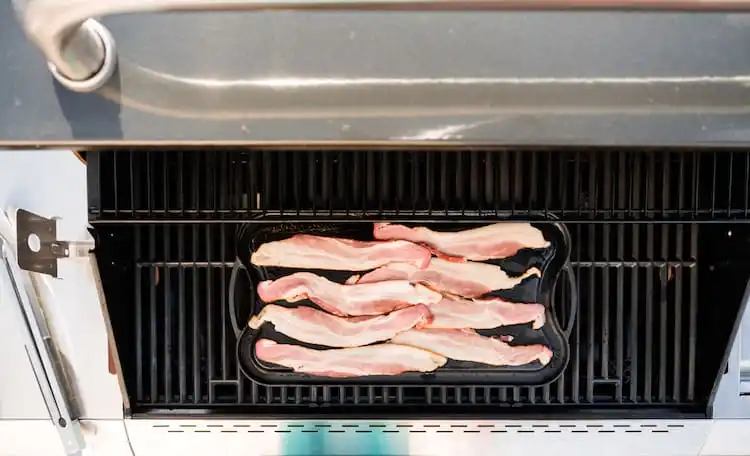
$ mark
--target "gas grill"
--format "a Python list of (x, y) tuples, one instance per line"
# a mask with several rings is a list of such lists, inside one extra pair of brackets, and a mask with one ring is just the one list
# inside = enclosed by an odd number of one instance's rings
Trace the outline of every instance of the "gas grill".
[[(746, 217), (750, 154), (736, 151), (583, 150), (333, 151), (188, 151), (104, 151), (87, 153), (89, 194), (89, 215), (100, 242), (97, 254), (133, 412), (158, 415), (202, 411), (241, 414), (270, 412), (304, 414), (356, 412), (425, 415), (443, 412), (544, 416), (549, 413), (578, 416), (705, 417), (739, 312), (748, 272), (743, 247), (746, 230), (739, 221)], [(560, 321), (572, 322), (570, 337), (571, 359), (561, 378), (546, 386), (344, 386), (314, 385), (266, 386), (243, 377), (235, 355), (237, 324), (247, 320), (249, 307), (232, 302), (233, 296), (247, 293), (248, 284), (232, 280), (238, 254), (237, 237), (244, 225), (301, 222), (383, 220), (428, 221), (446, 219), (459, 222), (510, 219), (565, 222), (571, 234), (573, 286), (560, 279), (555, 300)]]
[[(748, 15), (746, 2), (636, 2), (480, 1), (302, 1), (114, 0), (98, 3), (63, 0), (17, 0), (0, 8), (0, 118), (0, 170), (0, 327), (7, 336), (0, 359), (10, 373), (0, 383), (0, 454), (108, 454), (450, 455), (465, 451), (518, 454), (688, 454), (748, 454), (750, 419), (746, 306), (750, 273), (750, 197)], [(256, 279), (247, 272), (249, 232), (335, 226), (355, 230), (379, 221), (468, 228), (500, 221), (521, 221), (563, 232), (570, 252), (552, 289), (550, 305), (569, 352), (562, 373), (549, 383), (366, 381), (268, 383), (243, 371), (241, 334), (249, 317), (257, 312)]]

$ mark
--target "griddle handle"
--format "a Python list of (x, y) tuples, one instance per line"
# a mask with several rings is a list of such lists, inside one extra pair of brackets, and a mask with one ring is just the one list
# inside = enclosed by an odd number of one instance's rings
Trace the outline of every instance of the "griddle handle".
[(566, 262), (563, 269), (567, 278), (570, 290), (570, 311), (566, 325), (564, 331), (569, 340), (577, 315), (579, 302), (578, 298), (576, 276), (569, 262)]
[(237, 307), (235, 303), (235, 291), (237, 284), (237, 279), (240, 269), (245, 268), (238, 259), (234, 265), (230, 276), (228, 302), (229, 300), (230, 320), (231, 324), (236, 337), (238, 337), (242, 331), (239, 325), (237, 313)]

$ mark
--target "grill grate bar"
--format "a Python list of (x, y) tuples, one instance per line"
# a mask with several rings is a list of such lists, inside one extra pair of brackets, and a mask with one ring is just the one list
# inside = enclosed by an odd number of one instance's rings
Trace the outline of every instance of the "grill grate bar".
[[(155, 402), (159, 400), (157, 378), (158, 363), (157, 344), (157, 326), (159, 321), (157, 318), (157, 309), (156, 294), (157, 290), (156, 283), (157, 268), (149, 268), (149, 275), (150, 284), (149, 291), (149, 303), (150, 343), (150, 368), (151, 372), (150, 379), (150, 393), (151, 401)], [(149, 258), (155, 258), (155, 248), (156, 240), (155, 227), (151, 226), (149, 232)]]
[[(630, 361), (630, 383), (629, 398), (631, 402), (638, 402), (638, 360), (639, 356), (638, 345), (638, 329), (640, 322), (638, 318), (639, 288), (639, 270), (635, 269), (631, 271), (631, 286), (630, 295), (631, 299), (630, 320), (628, 325), (630, 334), (629, 336), (627, 357)], [(633, 227), (632, 239), (633, 237), (633, 256), (637, 255), (637, 246), (639, 243), (639, 236), (640, 226), (637, 225)]]
[[(220, 269), (221, 279), (220, 283), (221, 287), (221, 340), (222, 354), (221, 359), (222, 373), (222, 377), (225, 381), (227, 378), (229, 354), (227, 348), (228, 339), (227, 336), (227, 323), (229, 320), (227, 314), (227, 273), (226, 275), (227, 268), (221, 267)], [(220, 225), (220, 229), (221, 245), (226, 245), (226, 225)]]
[[(214, 355), (215, 351), (214, 347), (215, 341), (214, 334), (215, 328), (213, 314), (213, 305), (215, 294), (213, 291), (215, 283), (212, 279), (212, 266), (204, 270), (205, 275), (206, 320), (207, 360), (208, 379), (211, 380), (214, 378), (215, 366)], [(205, 232), (206, 234), (206, 241), (205, 245), (206, 251), (206, 257), (209, 263), (212, 261), (211, 238), (212, 231), (210, 226), (206, 226)], [(208, 386), (208, 399), (210, 403), (214, 403), (214, 389)]]
[(730, 152), (728, 155), (728, 163), (727, 167), (728, 171), (727, 173), (728, 177), (727, 182), (727, 196), (726, 211), (728, 214), (731, 210), (732, 204), (733, 178), (733, 174), (734, 166), (733, 167), (734, 152)]
[[(187, 397), (186, 374), (187, 359), (186, 352), (187, 348), (186, 329), (186, 317), (187, 313), (185, 296), (187, 287), (186, 282), (186, 271), (182, 268), (178, 273), (178, 348), (179, 352), (178, 357), (179, 393), (179, 402), (184, 403)], [(185, 241), (184, 236), (185, 227), (181, 225), (177, 228), (178, 240), (177, 238), (178, 250), (178, 256), (181, 262), (184, 258)]]
[[(143, 360), (143, 328), (144, 326), (143, 321), (142, 286), (141, 282), (143, 269), (136, 266), (134, 292), (135, 300), (135, 332), (136, 360)], [(139, 402), (144, 400), (144, 395), (143, 364), (140, 362), (136, 362), (136, 398)], [(140, 227), (136, 227), (135, 232), (135, 244), (134, 248), (136, 257), (141, 257), (140, 247), (141, 243), (141, 231)]]
[[(623, 390), (624, 366), (624, 358), (623, 354), (624, 346), (624, 311), (625, 279), (624, 271), (621, 267), (616, 270), (616, 285), (617, 289), (616, 296), (616, 317), (615, 328), (616, 334), (615, 338), (616, 368), (615, 372), (616, 378), (620, 380), (616, 385), (615, 395), (620, 403), (622, 402)], [(624, 254), (624, 224), (617, 224), (618, 233), (617, 254), (621, 259)]]
[[(134, 215), (135, 211), (136, 203), (140, 198), (136, 199), (136, 193), (142, 188), (138, 185), (136, 185), (136, 180), (134, 166), (134, 151), (129, 151), (128, 155), (129, 163), (129, 172), (130, 208), (130, 216)], [(114, 178), (112, 181), (114, 188), (120, 187), (119, 186)], [(119, 176), (116, 172), (113, 176)], [(116, 195), (114, 199), (117, 199)]]
[[(602, 360), (601, 367), (601, 376), (608, 379), (610, 368), (610, 325), (610, 306), (603, 306), (602, 310), (601, 323), (602, 341), (601, 356)], [(611, 173), (604, 173), (603, 192), (604, 209), (610, 208), (610, 210), (614, 208)], [(603, 228), (603, 256), (605, 260), (609, 260), (611, 244), (610, 233), (611, 228), (609, 224)], [(602, 294), (602, 302), (608, 301), (610, 294), (610, 271), (605, 270), (602, 274), (603, 275)], [(611, 156), (605, 153), (604, 160), (604, 167), (607, 169), (612, 169)]]
[[(118, 201), (119, 203), (118, 193), (119, 189), (115, 185), (112, 190), (113, 192), (113, 206), (114, 212), (117, 216), (119, 213), (119, 206)], [(118, 158), (117, 160), (118, 151), (113, 152), (112, 169), (113, 175), (118, 175), (117, 166)]]
[[(649, 267), (645, 272), (645, 304), (644, 308), (645, 318), (645, 338), (643, 346), (644, 350), (643, 365), (644, 400), (647, 402), (652, 402), (652, 381), (653, 375), (652, 371), (653, 365), (653, 329), (654, 323), (653, 319), (654, 303), (654, 269)], [(649, 260), (653, 259), (653, 225), (646, 226), (647, 249), (647, 257)]]
[[(696, 330), (698, 306), (698, 268), (692, 267), (689, 274), (690, 280), (690, 299), (688, 337), (689, 341), (688, 352), (688, 361), (687, 400), (693, 400), (695, 396), (695, 379), (696, 349), (697, 337)], [(697, 254), (698, 231), (694, 225), (691, 229), (691, 239), (690, 243), (691, 257), (694, 258)]]
[(662, 267), (659, 271), (660, 294), (659, 292), (659, 308), (660, 312), (659, 319), (659, 351), (658, 364), (659, 368), (658, 381), (658, 401), (662, 402), (666, 401), (666, 371), (668, 362), (667, 359), (667, 322), (668, 318), (667, 299), (667, 270)]
[[(597, 306), (596, 289), (597, 281), (595, 275), (597, 271), (591, 268), (587, 273), (589, 297), (587, 301), (588, 305), (584, 313), (587, 323), (587, 331), (586, 348), (587, 352), (586, 377), (588, 380), (586, 387), (586, 401), (590, 403), (594, 402), (594, 387), (593, 380), (595, 377), (595, 351), (597, 347), (595, 340), (595, 328), (597, 312)], [(588, 225), (588, 253), (589, 257), (594, 257), (596, 253), (595, 249), (597, 237), (594, 225)]]
[[(200, 400), (201, 396), (200, 355), (200, 325), (199, 308), (198, 300), (200, 299), (199, 288), (198, 271), (193, 268), (191, 276), (192, 290), (191, 289), (192, 311), (192, 340), (193, 394), (193, 403), (197, 404)], [(192, 258), (195, 263), (198, 256), (198, 226), (192, 226)]]
[[(681, 388), (682, 336), (682, 329), (683, 313), (682, 309), (683, 305), (682, 293), (683, 287), (683, 268), (675, 268), (674, 299), (674, 309), (675, 321), (679, 323), (674, 326), (674, 338), (673, 342), (674, 346), (673, 363), (673, 389), (672, 400), (676, 401), (680, 398)], [(678, 225), (676, 229), (676, 248), (675, 257), (681, 260), (683, 257), (683, 226)]]
[[(172, 401), (172, 371), (171, 367), (172, 341), (171, 332), (173, 327), (172, 322), (172, 314), (171, 307), (172, 303), (170, 278), (171, 274), (170, 269), (159, 270), (161, 275), (163, 275), (164, 284), (163, 291), (163, 302), (161, 303), (164, 307), (164, 340), (163, 344), (164, 356), (164, 374), (165, 396), (168, 401)], [(163, 227), (162, 234), (164, 241), (163, 245), (164, 249), (164, 257), (170, 257), (169, 247), (171, 242), (170, 236), (172, 232), (167, 227)]]
[[(572, 399), (574, 403), (579, 403), (581, 399), (581, 366), (582, 362), (581, 349), (581, 319), (575, 323), (574, 336), (575, 334), (575, 357), (573, 358), (574, 364), (573, 379), (572, 383), (573, 395)], [(576, 270), (576, 289), (579, 290), (579, 295), (586, 295), (581, 291), (585, 290), (581, 286), (582, 274)], [(577, 243), (575, 249), (575, 260), (579, 260), (582, 258), (581, 251), (582, 247), (580, 243)], [(576, 226), (576, 236), (579, 240), (581, 238), (582, 226)], [(581, 308), (583, 303), (578, 303)]]

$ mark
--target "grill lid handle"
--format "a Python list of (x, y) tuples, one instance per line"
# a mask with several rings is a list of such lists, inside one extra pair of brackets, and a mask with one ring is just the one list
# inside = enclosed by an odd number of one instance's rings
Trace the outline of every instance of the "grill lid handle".
[(55, 78), (64, 86), (74, 91), (85, 92), (95, 91), (104, 85), (114, 72), (117, 60), (114, 39), (106, 28), (92, 18), (111, 14), (170, 11), (267, 10), (419, 10), (578, 9), (648, 9), (671, 10), (750, 10), (750, 0), (212, 0), (12, 0), (26, 34), (42, 51)]

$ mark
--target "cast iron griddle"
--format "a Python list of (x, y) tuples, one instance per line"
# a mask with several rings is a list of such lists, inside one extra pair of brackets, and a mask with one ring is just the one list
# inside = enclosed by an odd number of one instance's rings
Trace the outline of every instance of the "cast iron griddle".
[[(255, 287), (260, 281), (276, 279), (303, 270), (294, 268), (261, 267), (250, 264), (251, 253), (263, 243), (287, 238), (300, 233), (364, 240), (372, 240), (373, 222), (344, 222), (336, 223), (245, 224), (238, 234), (238, 262), (234, 276), (239, 279), (232, 284), (233, 315), (242, 327), (237, 344), (238, 363), (243, 373), (253, 380), (266, 384), (338, 384), (342, 385), (405, 384), (482, 384), (502, 385), (506, 384), (541, 385), (552, 381), (560, 375), (568, 360), (568, 342), (558, 323), (551, 301), (556, 281), (569, 255), (569, 235), (562, 224), (534, 224), (552, 244), (548, 249), (524, 249), (512, 258), (485, 261), (500, 266), (511, 275), (518, 275), (530, 267), (538, 267), (542, 272), (542, 278), (529, 277), (512, 290), (498, 290), (489, 294), (516, 302), (539, 302), (546, 306), (546, 323), (540, 330), (533, 330), (530, 324), (505, 326), (488, 330), (477, 330), (481, 334), (487, 336), (512, 335), (511, 345), (545, 344), (553, 351), (553, 357), (546, 367), (537, 362), (521, 366), (491, 366), (473, 362), (450, 360), (442, 367), (430, 373), (406, 373), (390, 376), (368, 376), (348, 378), (330, 378), (295, 372), (288, 368), (263, 362), (255, 357), (254, 348), (255, 340), (262, 338), (319, 349), (331, 348), (298, 341), (274, 330), (273, 325), (267, 323), (257, 330), (250, 329), (246, 324), (248, 317), (257, 314), (265, 304), (256, 296)], [(426, 226), (439, 231), (464, 230), (484, 224), (430, 222), (406, 224)], [(322, 270), (308, 270), (341, 284), (355, 272)], [(305, 300), (293, 303), (279, 302), (274, 303), (291, 307), (304, 305), (316, 307), (312, 302)]]

